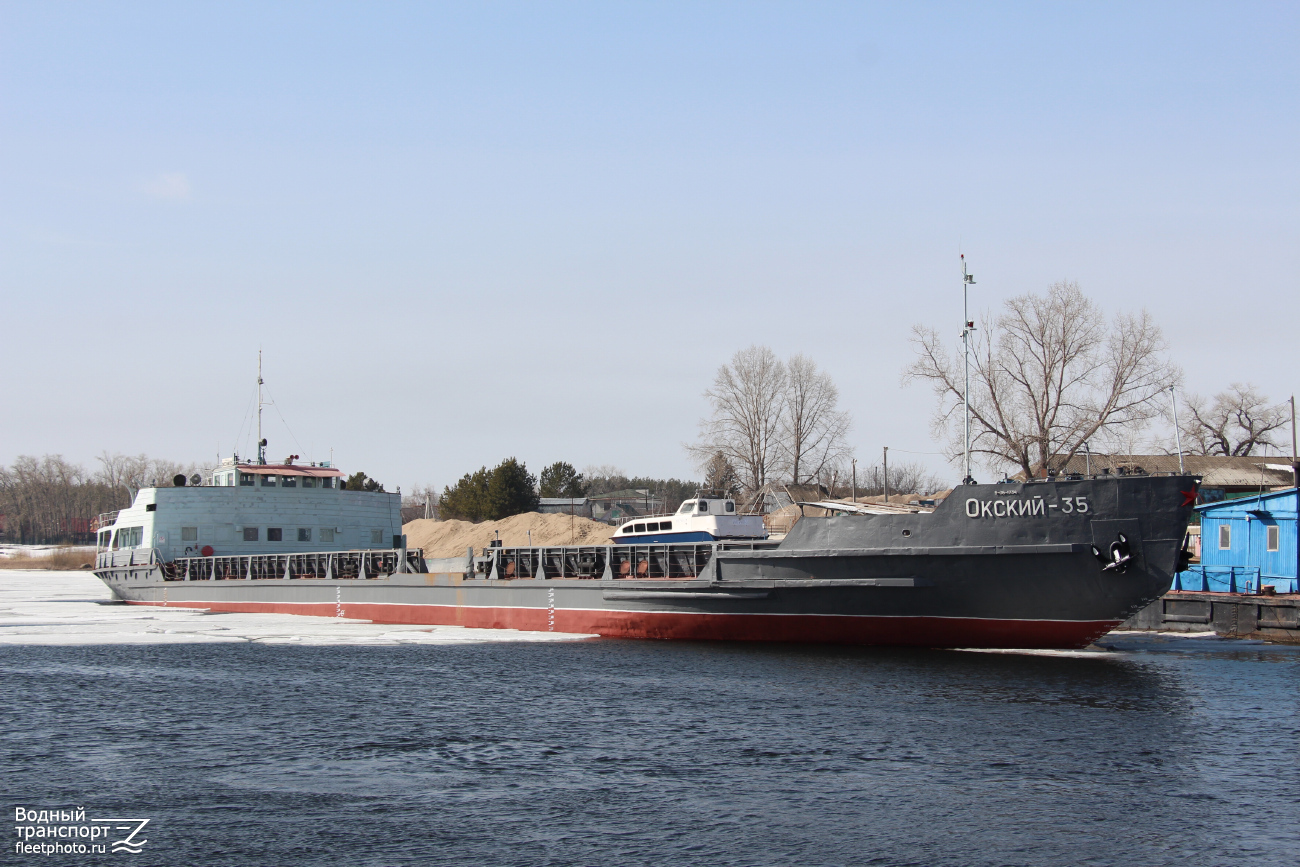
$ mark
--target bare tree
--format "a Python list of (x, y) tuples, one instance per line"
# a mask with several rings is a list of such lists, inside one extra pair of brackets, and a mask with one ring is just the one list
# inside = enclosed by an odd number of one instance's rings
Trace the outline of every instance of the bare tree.
[[(1075, 281), (1055, 282), (1044, 295), (1027, 294), (1006, 300), (1003, 313), (994, 320), (987, 316), (973, 336), (970, 404), (973, 452), (996, 464), (1017, 466), (1028, 476), (1040, 475), (1053, 460), (1069, 460), (1090, 437), (1115, 431), (1140, 429), (1161, 412), (1165, 399), (1161, 392), (1180, 381), (1181, 371), (1165, 357), (1166, 346), (1160, 330), (1146, 312), (1115, 315), (1108, 323), (1097, 305), (1084, 295)], [(934, 425), (961, 451), (963, 374), (962, 357), (947, 350), (934, 329), (918, 326), (912, 330), (917, 357), (905, 372), (905, 382), (918, 379), (930, 382), (941, 401)]]
[(411, 485), (408, 493), (403, 494), (402, 503), (403, 522), (409, 520), (413, 517), (438, 519), (439, 488), (435, 485), (430, 484), (418, 485)]
[(131, 456), (115, 453), (110, 455), (107, 451), (103, 451), (97, 459), (102, 465), (97, 477), (112, 489), (128, 491), (130, 496), (134, 496), (134, 491), (142, 487), (147, 483), (146, 479), (149, 474), (150, 460), (145, 454)]
[(785, 406), (782, 414), (781, 437), (784, 453), (784, 460), (794, 484), (802, 484), (817, 479), (842, 477), (845, 463), (852, 455), (846, 440), (851, 420), (847, 413), (838, 409), (838, 390), (828, 374), (819, 370), (812, 360), (801, 354), (796, 354), (787, 363)]
[(768, 347), (755, 345), (737, 352), (729, 362), (720, 367), (713, 384), (704, 394), (711, 406), (711, 415), (700, 422), (700, 434), (697, 443), (686, 446), (701, 470), (719, 453), (737, 469), (741, 483), (748, 490), (757, 489), (782, 471), (781, 433), (787, 375), (785, 366)]
[(1190, 451), (1204, 455), (1242, 456), (1251, 454), (1256, 448), (1280, 448), (1273, 434), (1286, 426), (1289, 417), (1284, 404), (1272, 404), (1250, 384), (1233, 383), (1228, 390), (1215, 395), (1208, 404), (1204, 398), (1193, 395), (1188, 397), (1186, 403), (1190, 418), (1181, 422), (1182, 433)]
[[(942, 489), (946, 486), (937, 475), (927, 470), (925, 466), (918, 462), (891, 462), (888, 473), (890, 494), (928, 494)], [(884, 474), (882, 465), (877, 464), (870, 467), (860, 469), (861, 477), (858, 484), (858, 494), (868, 496), (883, 494), (884, 488)]]

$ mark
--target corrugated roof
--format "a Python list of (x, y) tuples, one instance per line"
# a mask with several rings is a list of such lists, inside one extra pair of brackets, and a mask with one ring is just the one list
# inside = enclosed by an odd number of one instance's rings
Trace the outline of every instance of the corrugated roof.
[(1246, 511), (1251, 504), (1260, 504), (1266, 501), (1281, 498), (1295, 498), (1298, 489), (1292, 487), (1275, 491), (1267, 491), (1260, 495), (1221, 500), (1216, 502), (1197, 505), (1196, 510), (1200, 512), (1212, 512), (1218, 510), (1227, 510)]
[(249, 464), (240, 464), (236, 466), (240, 472), (251, 475), (301, 476), (316, 477), (344, 477), (344, 472), (334, 468), (293, 465)]

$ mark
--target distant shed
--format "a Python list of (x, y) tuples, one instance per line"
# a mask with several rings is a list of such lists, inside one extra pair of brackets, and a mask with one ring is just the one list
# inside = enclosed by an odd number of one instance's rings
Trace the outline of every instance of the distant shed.
[(1297, 532), (1297, 510), (1300, 500), (1296, 487), (1197, 506), (1201, 519), (1201, 562), (1177, 574), (1174, 585), (1174, 590), (1255, 593), (1261, 585), (1274, 587), (1277, 593), (1299, 593), (1300, 536)]
[(592, 518), (592, 506), (589, 500), (584, 497), (569, 498), (565, 497), (541, 497), (537, 511), (546, 514), (559, 514), (574, 515), (588, 518)]

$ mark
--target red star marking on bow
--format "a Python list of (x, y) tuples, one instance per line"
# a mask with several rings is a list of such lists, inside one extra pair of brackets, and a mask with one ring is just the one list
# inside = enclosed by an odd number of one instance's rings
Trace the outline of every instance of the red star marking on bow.
[(1197, 496), (1197, 491), (1194, 489), (1189, 491), (1180, 491), (1184, 499), (1181, 505), (1185, 507), (1185, 506), (1194, 504)]

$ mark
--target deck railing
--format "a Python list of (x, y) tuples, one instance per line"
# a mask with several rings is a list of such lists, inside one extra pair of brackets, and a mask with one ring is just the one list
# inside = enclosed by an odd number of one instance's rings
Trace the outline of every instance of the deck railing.
[(225, 580), (361, 580), (385, 577), (402, 571), (420, 573), (427, 571), (422, 549), (406, 549), (404, 563), (401, 549), (339, 551), (284, 554), (242, 555), (178, 558), (162, 566), (164, 579), (170, 581)]
[(110, 527), (115, 523), (121, 510), (108, 512), (99, 514), (91, 521), (91, 531), (96, 533), (100, 530)]
[(522, 578), (547, 579), (691, 579), (700, 577), (718, 551), (767, 549), (776, 547), (777, 543), (756, 540), (752, 542), (734, 541), (702, 543), (677, 543), (563, 547), (487, 548), (474, 564), (475, 577), (502, 580)]

